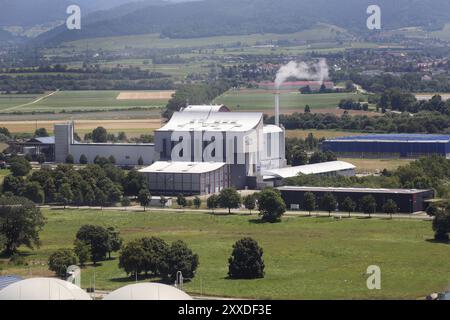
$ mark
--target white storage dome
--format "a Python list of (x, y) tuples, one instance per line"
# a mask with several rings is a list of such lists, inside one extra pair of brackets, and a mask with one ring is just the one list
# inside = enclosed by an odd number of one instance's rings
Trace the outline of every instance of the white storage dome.
[(192, 300), (192, 298), (184, 292), (174, 287), (167, 285), (156, 283), (139, 283), (126, 286), (118, 289), (105, 296), (103, 300)]
[(0, 300), (91, 300), (90, 296), (85, 291), (71, 283), (55, 278), (32, 278), (16, 282), (0, 290)]

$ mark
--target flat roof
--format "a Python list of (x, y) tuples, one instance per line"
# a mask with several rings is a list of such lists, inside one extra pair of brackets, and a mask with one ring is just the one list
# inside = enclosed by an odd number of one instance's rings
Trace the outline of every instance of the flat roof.
[(283, 131), (283, 129), (275, 125), (264, 125), (263, 129), (263, 133), (282, 133)]
[(220, 162), (180, 162), (162, 161), (158, 161), (150, 166), (139, 170), (139, 172), (144, 173), (198, 173), (206, 173), (217, 170), (221, 168), (226, 165), (226, 163)]
[(354, 136), (338, 137), (324, 140), (330, 142), (387, 142), (403, 142), (418, 143), (431, 142), (450, 143), (450, 135), (442, 135), (420, 134), (377, 134), (373, 135), (360, 135)]
[(263, 114), (259, 112), (200, 112), (195, 111), (191, 112), (175, 112), (169, 122), (163, 127), (155, 131), (216, 131), (223, 132), (227, 131), (236, 132), (246, 132), (256, 128), (263, 120)]
[(376, 189), (368, 188), (351, 188), (329, 187), (320, 187), (298, 186), (286, 186), (277, 188), (281, 191), (300, 191), (323, 192), (334, 192), (357, 193), (380, 193), (385, 194), (383, 193), (396, 194), (414, 194), (431, 191), (433, 190), (429, 189), (386, 189), (380, 188)]
[(352, 164), (347, 162), (339, 161), (334, 161), (330, 162), (327, 162), (300, 166), (266, 170), (265, 174), (269, 176), (274, 176), (282, 178), (289, 178), (297, 176), (300, 174), (308, 175), (315, 174), (319, 174), (347, 170), (355, 169), (356, 167)]

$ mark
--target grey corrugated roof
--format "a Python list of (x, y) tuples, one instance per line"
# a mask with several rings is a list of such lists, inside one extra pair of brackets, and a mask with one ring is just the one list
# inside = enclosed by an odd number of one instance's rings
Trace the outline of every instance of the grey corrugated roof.
[(55, 142), (55, 137), (53, 136), (49, 136), (51, 137), (37, 137), (31, 140), (33, 140), (38, 141), (43, 144), (54, 144)]

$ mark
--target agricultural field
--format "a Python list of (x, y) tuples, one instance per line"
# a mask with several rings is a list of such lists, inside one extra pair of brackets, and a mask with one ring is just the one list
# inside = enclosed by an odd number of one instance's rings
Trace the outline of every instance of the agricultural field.
[[(121, 91), (57, 91), (43, 94), (44, 95), (19, 95), (15, 94), (9, 95), (4, 94), (0, 96), (0, 113), (29, 112), (67, 112), (100, 110), (104, 111), (120, 109), (141, 108), (162, 108), (166, 105), (168, 100), (167, 96), (163, 98), (143, 99), (124, 99), (120, 100), (116, 98), (121, 94)], [(158, 93), (158, 91), (149, 91)]]
[[(71, 248), (77, 230), (83, 223), (118, 227), (126, 242), (144, 236), (158, 236), (166, 241), (183, 240), (200, 256), (200, 264), (194, 281), (184, 284), (188, 293), (248, 298), (291, 299), (411, 299), (423, 298), (430, 293), (446, 289), (449, 283), (450, 266), (447, 262), (450, 251), (450, 246), (429, 241), (433, 236), (431, 222), (416, 220), (353, 219), (336, 220), (329, 218), (303, 217), (286, 217), (278, 224), (262, 224), (257, 222), (257, 216), (239, 215), (216, 216), (204, 213), (134, 212), (75, 210), (52, 210), (44, 209), (47, 223), (41, 235), (42, 246), (34, 251), (21, 247), (21, 253), (29, 265), (10, 265), (4, 260), (0, 267), (2, 274), (19, 274), (25, 276), (51, 275), (46, 266), (47, 257), (58, 248)], [(266, 275), (264, 279), (252, 280), (227, 280), (227, 262), (233, 243), (245, 236), (250, 236), (256, 239), (264, 249), (264, 255)], [(95, 285), (98, 290), (110, 290), (135, 282), (118, 268), (117, 254), (113, 260), (103, 262), (97, 267), (89, 266), (82, 270), (82, 284), (84, 288)], [(382, 290), (366, 290), (366, 270), (369, 265), (379, 265), (382, 271)]]
[[(156, 129), (158, 129), (162, 126), (161, 119), (157, 118), (145, 118), (141, 119), (119, 120), (79, 120), (75, 121), (75, 132), (82, 135), (100, 126), (104, 127), (106, 129), (111, 133), (117, 133), (122, 131), (126, 132), (128, 137), (138, 136), (142, 134), (151, 134)], [(11, 133), (33, 133), (38, 128), (46, 128), (49, 134), (53, 134), (54, 125), (57, 123), (62, 123), (62, 121), (54, 120), (47, 121), (0, 121), (0, 127), (7, 127)]]
[(356, 166), (356, 170), (357, 174), (373, 174), (382, 172), (385, 169), (392, 171), (397, 169), (401, 166), (405, 166), (414, 160), (408, 159), (366, 159), (344, 158), (339, 158), (339, 160), (351, 163)]
[(351, 136), (360, 135), (364, 133), (358, 132), (341, 131), (329, 130), (321, 130), (311, 129), (305, 130), (297, 129), (295, 130), (286, 130), (286, 137), (289, 138), (299, 138), (303, 139), (307, 138), (310, 133), (311, 133), (315, 136), (314, 137), (319, 139), (326, 138), (332, 138), (348, 136)]
[(446, 93), (416, 93), (414, 94), (417, 100), (422, 101), (426, 101), (430, 100), (436, 95), (440, 95), (443, 101), (450, 99), (450, 94)]
[[(367, 100), (364, 95), (353, 93), (310, 94), (301, 94), (296, 91), (288, 91), (281, 94), (280, 102), (282, 114), (298, 112), (303, 112), (305, 105), (309, 105), (313, 112), (328, 112), (341, 114), (345, 111), (337, 109), (339, 102), (343, 99), (352, 99), (357, 100), (361, 98)], [(215, 99), (215, 103), (225, 105), (236, 111), (260, 111), (268, 114), (273, 115), (274, 103), (274, 96), (273, 91), (269, 90), (253, 89), (242, 89), (240, 90), (231, 90), (219, 97)], [(368, 114), (372, 112), (364, 112)]]
[(344, 29), (335, 26), (324, 24), (319, 24), (312, 28), (300, 32), (289, 34), (258, 34), (246, 35), (209, 37), (185, 39), (174, 39), (164, 38), (157, 34), (136, 35), (130, 36), (108, 37), (74, 41), (64, 43), (61, 49), (67, 50), (84, 51), (87, 44), (91, 49), (114, 50), (122, 50), (128, 48), (142, 48), (163, 49), (186, 48), (198, 48), (212, 46), (228, 46), (238, 44), (249, 46), (253, 46), (261, 42), (290, 40), (291, 41), (328, 41), (335, 40), (338, 32), (343, 36), (348, 35)]
[[(125, 59), (121, 60), (116, 60), (112, 61), (102, 62), (100, 64), (103, 68), (126, 67), (138, 67), (143, 70), (146, 70), (152, 72), (159, 72), (170, 76), (175, 81), (179, 81), (183, 80), (190, 74), (200, 74), (205, 75), (211, 70), (207, 66), (209, 60), (203, 58), (201, 62), (193, 61), (188, 63), (178, 64), (154, 64), (151, 60), (141, 59)], [(82, 63), (80, 62), (75, 64), (71, 64), (72, 67), (81, 67)], [(192, 56), (199, 57), (203, 57), (203, 54), (196, 54)], [(188, 55), (179, 55), (183, 58)]]

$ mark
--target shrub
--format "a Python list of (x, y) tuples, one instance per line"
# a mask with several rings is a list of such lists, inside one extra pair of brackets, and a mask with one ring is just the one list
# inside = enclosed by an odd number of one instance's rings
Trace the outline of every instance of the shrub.
[(268, 222), (275, 222), (280, 220), (281, 216), (285, 213), (286, 209), (285, 203), (280, 194), (278, 190), (268, 188), (264, 190), (259, 194), (258, 201), (259, 209), (261, 217), (262, 215), (262, 220)]
[(62, 278), (66, 276), (66, 271), (68, 267), (77, 263), (77, 260), (75, 254), (72, 250), (62, 249), (51, 254), (48, 260), (49, 269), (55, 272), (57, 276)]
[(180, 271), (185, 279), (192, 279), (195, 275), (196, 270), (199, 264), (199, 259), (198, 255), (193, 253), (191, 249), (182, 241), (177, 241), (172, 243), (172, 244), (167, 252), (165, 259), (164, 272), (164, 276), (168, 279), (175, 280), (178, 271)]
[(234, 243), (232, 253), (229, 259), (229, 268), (228, 277), (235, 279), (250, 279), (263, 278), (265, 265), (263, 259), (263, 250), (253, 238), (244, 238)]

